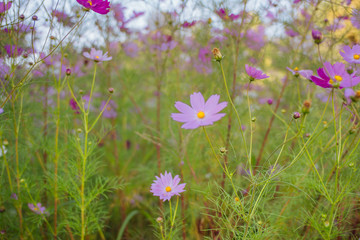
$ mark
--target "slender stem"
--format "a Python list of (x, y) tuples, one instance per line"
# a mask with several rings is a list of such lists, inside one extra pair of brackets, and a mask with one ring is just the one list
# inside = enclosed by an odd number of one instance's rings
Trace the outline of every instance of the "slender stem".
[(249, 90), (251, 82), (251, 80), (248, 84), (247, 91), (247, 100), (249, 115), (250, 134), (250, 144), (248, 158), (248, 163), (249, 167), (250, 175), (253, 176), (252, 170), (252, 166), (251, 157), (252, 153), (253, 135), (252, 117), (250, 101), (249, 96)]
[(236, 114), (239, 125), (240, 131), (242, 136), (244, 147), (246, 151), (247, 157), (249, 157), (246, 141), (244, 133), (242, 129), (242, 124), (237, 110), (233, 102), (229, 92), (225, 75), (221, 61), (219, 62), (223, 78), (226, 91), (229, 101)]

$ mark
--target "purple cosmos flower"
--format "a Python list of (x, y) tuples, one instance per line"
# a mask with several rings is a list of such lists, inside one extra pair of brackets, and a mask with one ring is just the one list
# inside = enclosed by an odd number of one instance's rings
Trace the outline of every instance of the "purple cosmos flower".
[(16, 57), (20, 55), (21, 55), (24, 50), (21, 48), (15, 45), (5, 45), (4, 47), (9, 57)]
[(351, 88), (346, 88), (344, 92), (344, 94), (347, 104), (349, 105), (352, 101), (357, 102), (360, 98), (360, 90), (355, 91)]
[(360, 45), (354, 45), (351, 49), (350, 46), (344, 46), (342, 50), (341, 52), (340, 50), (340, 54), (346, 62), (351, 63), (353, 63), (360, 64)]
[(70, 107), (74, 110), (76, 114), (78, 114), (81, 112), (79, 111), (80, 109), (76, 102), (72, 97), (69, 102)]
[(40, 215), (45, 213), (46, 209), (46, 208), (41, 205), (41, 203), (38, 203), (35, 205), (31, 203), (29, 203), (28, 206), (30, 209), (31, 210), (35, 213)]
[[(103, 113), (103, 117), (108, 118), (116, 118), (117, 116), (117, 111), (116, 113), (117, 105), (113, 100), (110, 100)], [(100, 109), (102, 111), (104, 108), (106, 104), (106, 101), (102, 101)]]
[(18, 197), (16, 193), (12, 193), (11, 196), (12, 199), (17, 200), (18, 200)]
[(132, 58), (134, 58), (138, 56), (139, 49), (138, 45), (134, 42), (127, 42), (129, 43), (124, 43), (123, 45), (123, 49), (126, 55)]
[(92, 47), (90, 53), (86, 52), (83, 53), (83, 57), (84, 56), (87, 58), (94, 60), (95, 62), (99, 62), (108, 61), (112, 59), (112, 57), (107, 55), (108, 54), (107, 51), (104, 55), (103, 52), (101, 50), (97, 50), (93, 48)]
[(335, 87), (344, 88), (352, 87), (360, 83), (360, 77), (355, 76), (355, 72), (351, 75), (347, 73), (346, 69), (344, 64), (338, 62), (333, 65), (332, 66), (329, 62), (325, 62), (324, 64), (324, 68), (320, 68), (317, 70), (318, 76), (311, 76), (310, 79), (317, 85), (323, 88), (331, 88)]
[(254, 29), (249, 29), (246, 33), (246, 45), (253, 50), (255, 50), (256, 51), (261, 49), (265, 44), (265, 28), (263, 25), (259, 25), (256, 30)]
[(252, 81), (256, 79), (264, 79), (269, 77), (260, 70), (259, 70), (254, 67), (252, 67), (247, 64), (245, 66), (246, 73), (250, 76), (250, 81)]
[(156, 179), (151, 186), (151, 188), (150, 192), (155, 196), (159, 196), (161, 200), (166, 201), (166, 200), (170, 201), (171, 197), (175, 195), (179, 195), (181, 193), (185, 191), (184, 188), (186, 184), (186, 183), (179, 184), (180, 180), (179, 176), (177, 174), (173, 179), (171, 173), (166, 172), (165, 170), (165, 174), (160, 174), (160, 177), (156, 176), (155, 175)]
[(286, 35), (288, 35), (290, 37), (294, 37), (299, 35), (299, 33), (290, 28), (289, 28), (285, 30)]
[(322, 33), (318, 30), (313, 29), (312, 32), (312, 37), (314, 41), (316, 44), (320, 44), (322, 41)]
[(83, 5), (86, 9), (90, 9), (97, 13), (104, 15), (108, 13), (109, 11), (110, 6), (110, 2), (107, 1), (109, 0), (76, 0), (79, 4)]
[(182, 113), (172, 113), (171, 116), (173, 120), (186, 123), (182, 125), (182, 128), (187, 129), (195, 129), (201, 126), (211, 125), (225, 116), (225, 113), (218, 113), (227, 106), (227, 102), (218, 103), (221, 96), (217, 95), (213, 95), (205, 102), (203, 95), (200, 92), (190, 95), (190, 99), (191, 107), (181, 102), (177, 101), (174, 106)]
[(9, 1), (6, 5), (5, 2), (0, 2), (0, 13), (3, 13), (11, 8), (12, 4), (12, 1)]
[(292, 69), (288, 67), (287, 68), (294, 76), (298, 76), (300, 75), (307, 79), (310, 79), (310, 76), (313, 75), (313, 71), (311, 70), (299, 70), (298, 67), (296, 67), (293, 69)]
[(360, 9), (353, 9), (352, 14), (352, 18), (351, 16), (350, 20), (352, 24), (355, 28), (360, 29)]

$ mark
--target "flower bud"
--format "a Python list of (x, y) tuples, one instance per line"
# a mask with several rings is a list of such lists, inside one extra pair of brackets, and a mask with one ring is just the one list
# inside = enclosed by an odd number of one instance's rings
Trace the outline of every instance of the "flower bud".
[(354, 71), (350, 66), (348, 69), (347, 67), (347, 72), (348, 74), (352, 74)]
[(219, 62), (221, 61), (223, 57), (219, 49), (217, 48), (213, 48), (212, 52), (214, 56), (214, 59)]
[(3, 140), (3, 145), (7, 146), (9, 144), (8, 140), (4, 139), (6, 140)]
[(54, 36), (50, 36), (51, 41), (52, 40), (55, 40), (57, 38)]
[(312, 33), (312, 37), (314, 41), (316, 44), (320, 44), (322, 42), (323, 38), (322, 33), (318, 30), (314, 30), (313, 28)]
[(236, 196), (234, 200), (237, 202), (239, 202), (241, 200), (237, 197)]
[(25, 18), (25, 17), (22, 13), (19, 17), (20, 20), (24, 20)]
[(71, 70), (72, 69), (68, 68), (66, 70), (66, 75), (69, 76), (71, 75)]
[(78, 127), (77, 132), (79, 135), (82, 131), (82, 129), (80, 128), (79, 129)]
[(38, 18), (35, 14), (33, 17), (32, 15), (32, 20), (37, 21), (38, 19)]
[(300, 118), (301, 116), (302, 115), (298, 112), (294, 112), (293, 114), (293, 118), (296, 119)]
[(163, 222), (163, 218), (159, 217), (155, 220), (159, 223), (162, 223)]
[(26, 54), (25, 52), (23, 55), (23, 59), (24, 57), (26, 59), (28, 56), (27, 52)]
[(303, 114), (306, 114), (310, 112), (311, 102), (312, 101), (306, 100), (305, 100), (303, 104), (302, 111)]
[(353, 168), (354, 167), (354, 163), (352, 162), (350, 162), (348, 166), (351, 168)]
[(225, 147), (220, 147), (219, 150), (220, 154), (225, 154), (227, 151)]
[(111, 95), (114, 91), (114, 88), (108, 88), (108, 91)]
[(256, 122), (257, 118), (256, 117), (252, 117), (251, 121), (254, 122)]
[(83, 90), (79, 90), (79, 94), (82, 95), (84, 94), (84, 91)]
[(273, 103), (273, 99), (269, 98), (267, 101), (268, 105), (272, 105)]

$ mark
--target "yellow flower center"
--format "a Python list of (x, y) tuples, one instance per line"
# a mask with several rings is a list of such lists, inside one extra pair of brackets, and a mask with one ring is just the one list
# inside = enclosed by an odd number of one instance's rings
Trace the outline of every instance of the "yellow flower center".
[(323, 121), (323, 124), (327, 124), (327, 121)]
[(299, 69), (300, 68), (296, 67), (295, 66), (294, 71), (299, 71)]
[(354, 59), (359, 60), (360, 59), (360, 55), (359, 54), (355, 54), (353, 57)]
[(99, 59), (99, 56), (95, 56), (96, 59)]
[(197, 117), (201, 119), (203, 119), (205, 117), (205, 113), (203, 111), (199, 111), (197, 114)]
[(235, 197), (235, 201), (238, 202), (239, 200), (239, 198), (237, 197)]
[(87, 2), (91, 5), (89, 6), (92, 6), (92, 1), (90, 0)]
[(170, 192), (172, 190), (170, 186), (167, 186), (165, 190), (167, 191), (165, 192)]
[(36, 207), (34, 207), (34, 211), (37, 211), (39, 209)]
[(334, 77), (336, 81), (342, 82), (341, 81), (343, 80), (341, 76), (337, 75), (334, 76), (336, 77)]
[(110, 105), (109, 107), (108, 105), (107, 110), (110, 111), (111, 109)]
[(357, 90), (355, 93), (355, 97), (360, 98), (360, 90)]
[(331, 78), (329, 81), (330, 84), (333, 84), (334, 82)]

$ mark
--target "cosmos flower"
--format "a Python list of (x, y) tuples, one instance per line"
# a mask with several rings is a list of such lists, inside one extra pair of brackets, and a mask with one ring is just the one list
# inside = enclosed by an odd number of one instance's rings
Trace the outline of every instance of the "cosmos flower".
[(341, 49), (340, 54), (346, 62), (351, 63), (353, 63), (360, 64), (360, 45), (356, 44), (358, 45), (354, 45), (351, 49), (350, 46), (344, 46), (342, 50)]
[(0, 2), (0, 13), (3, 13), (11, 8), (12, 4), (12, 1), (9, 1), (9, 3), (8, 1), (6, 5), (5, 2)]
[(126, 55), (132, 58), (134, 58), (138, 56), (139, 49), (138, 45), (134, 42), (128, 42), (123, 44), (123, 49)]
[(310, 79), (310, 77), (313, 73), (313, 71), (311, 70), (299, 70), (298, 67), (296, 67), (293, 69), (292, 69), (288, 67), (287, 68), (293, 75), (297, 77), (298, 76), (300, 75), (307, 79)]
[(76, 0), (76, 1), (87, 9), (89, 9), (97, 13), (104, 15), (108, 13), (109, 11), (110, 6), (110, 2), (107, 1), (109, 0)]
[(92, 47), (90, 53), (86, 52), (83, 53), (83, 57), (84, 55), (85, 57), (95, 61), (95, 62), (99, 62), (108, 61), (112, 59), (112, 57), (107, 55), (108, 54), (107, 51), (104, 55), (103, 52), (101, 50), (97, 50), (93, 48)]
[(177, 101), (174, 106), (182, 113), (172, 113), (171, 116), (173, 120), (186, 123), (182, 125), (182, 128), (187, 129), (195, 129), (201, 126), (211, 125), (225, 116), (225, 113), (218, 113), (227, 106), (227, 102), (218, 103), (221, 96), (217, 95), (213, 95), (205, 102), (203, 95), (200, 92), (190, 95), (190, 99), (191, 107), (181, 102)]
[(171, 197), (175, 195), (180, 195), (180, 193), (184, 192), (185, 183), (179, 184), (180, 180), (179, 176), (177, 174), (173, 179), (171, 173), (166, 172), (165, 170), (165, 174), (160, 174), (160, 177), (156, 176), (155, 175), (156, 179), (151, 186), (151, 188), (150, 192), (155, 196), (159, 196), (161, 200), (166, 201), (166, 200), (170, 201)]
[[(116, 113), (117, 105), (113, 100), (110, 100), (103, 113), (103, 117), (108, 118), (116, 118), (117, 116), (117, 111)], [(100, 108), (101, 112), (103, 110), (106, 104), (106, 101), (102, 101)]]
[(322, 34), (319, 30), (313, 29), (312, 32), (312, 37), (314, 41), (316, 44), (320, 44), (322, 42), (322, 38), (323, 38)]
[(333, 65), (332, 66), (329, 62), (325, 62), (324, 64), (324, 68), (320, 68), (317, 70), (318, 76), (316, 76), (312, 75), (310, 78), (315, 84), (323, 88), (331, 88), (335, 87), (344, 88), (352, 87), (360, 83), (360, 77), (355, 76), (355, 72), (351, 75), (347, 73), (346, 69), (344, 64), (338, 62)]
[(24, 50), (22, 48), (15, 45), (5, 45), (4, 47), (6, 51), (8, 56), (11, 57), (16, 57), (22, 54)]
[(28, 206), (32, 212), (33, 211), (35, 213), (40, 215), (45, 213), (46, 209), (46, 208), (41, 205), (41, 203), (38, 203), (35, 205), (31, 203), (29, 203)]
[(299, 35), (299, 33), (290, 28), (289, 28), (285, 30), (286, 35), (288, 35), (290, 37), (295, 37)]
[(250, 76), (250, 81), (252, 81), (256, 79), (264, 79), (269, 77), (260, 70), (259, 70), (254, 67), (252, 67), (247, 64), (245, 66), (246, 73)]
[(80, 110), (79, 112), (80, 109), (76, 101), (72, 98), (71, 98), (69, 102), (70, 107), (74, 110), (76, 114), (80, 114)]
[(198, 22), (194, 20), (191, 22), (186, 21), (182, 24), (180, 25), (184, 28), (189, 28), (193, 26)]
[(257, 51), (261, 49), (265, 44), (265, 28), (263, 25), (259, 25), (256, 29), (249, 29), (246, 33), (246, 39), (245, 37), (247, 47), (251, 48), (253, 50)]
[(360, 9), (353, 9), (352, 14), (352, 18), (351, 16), (350, 20), (352, 24), (355, 28), (360, 29)]
[(348, 105), (353, 101), (354, 102), (356, 102), (360, 100), (360, 90), (356, 90), (355, 92), (352, 88), (346, 88), (344, 92), (344, 94), (346, 101)]

